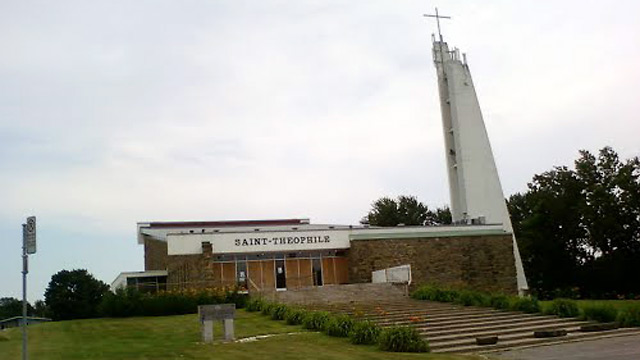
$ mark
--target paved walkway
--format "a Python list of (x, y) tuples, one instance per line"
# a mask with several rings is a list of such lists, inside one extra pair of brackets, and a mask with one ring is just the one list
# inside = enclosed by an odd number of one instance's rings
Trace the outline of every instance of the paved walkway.
[(536, 360), (618, 360), (635, 360), (640, 359), (640, 335), (635, 335), (631, 336), (627, 336), (562, 344), (509, 351), (493, 354), (491, 356), (501, 359)]

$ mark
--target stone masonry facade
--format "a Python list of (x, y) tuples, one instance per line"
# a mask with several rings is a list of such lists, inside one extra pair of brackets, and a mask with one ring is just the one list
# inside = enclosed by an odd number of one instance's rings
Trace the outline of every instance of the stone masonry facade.
[[(371, 271), (407, 264), (411, 264), (413, 285), (431, 283), (440, 285), (511, 294), (517, 294), (516, 273), (511, 234), (500, 235), (462, 236), (425, 238), (352, 240), (348, 252), (349, 283), (371, 283)], [(213, 268), (211, 243), (203, 243), (203, 254), (185, 255), (168, 255), (166, 242), (145, 238), (145, 270), (168, 270), (167, 284), (169, 288), (198, 288), (233, 284), (221, 284), (215, 280), (217, 267)]]
[(166, 270), (167, 268), (168, 254), (167, 243), (163, 241), (153, 239), (145, 235), (144, 240), (144, 261), (145, 271), (156, 270)]
[(371, 282), (371, 271), (407, 264), (411, 264), (413, 285), (430, 283), (439, 285), (510, 294), (517, 294), (516, 273), (511, 234), (498, 235), (399, 239), (353, 240), (349, 252), (349, 283)]

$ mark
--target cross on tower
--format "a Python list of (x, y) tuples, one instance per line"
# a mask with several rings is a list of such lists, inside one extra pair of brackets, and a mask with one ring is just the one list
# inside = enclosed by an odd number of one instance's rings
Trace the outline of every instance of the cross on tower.
[(440, 23), (440, 19), (451, 19), (451, 17), (449, 16), (440, 16), (438, 12), (438, 8), (436, 6), (435, 11), (435, 15), (429, 14), (423, 14), (424, 17), (431, 17), (436, 18), (438, 31), (440, 42), (444, 41), (443, 40), (441, 33)]

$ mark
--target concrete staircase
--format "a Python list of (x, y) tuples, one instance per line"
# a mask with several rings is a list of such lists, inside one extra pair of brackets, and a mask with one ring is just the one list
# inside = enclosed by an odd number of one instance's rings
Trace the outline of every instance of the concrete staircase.
[[(432, 352), (453, 353), (478, 352), (486, 352), (600, 338), (640, 334), (640, 328), (622, 328), (613, 330), (594, 332), (580, 332), (580, 326), (591, 322), (570, 318), (561, 318), (536, 314), (495, 310), (490, 308), (466, 307), (453, 304), (414, 300), (406, 297), (397, 297), (392, 300), (386, 298), (379, 301), (353, 301), (341, 303), (327, 303), (305, 304), (307, 308), (330, 311), (336, 313), (346, 313), (358, 318), (369, 319), (383, 327), (398, 325), (413, 325), (429, 342)], [(552, 338), (535, 338), (533, 334), (535, 330), (564, 329), (568, 332), (567, 336)], [(476, 336), (499, 336), (498, 344), (493, 345), (476, 346)]]

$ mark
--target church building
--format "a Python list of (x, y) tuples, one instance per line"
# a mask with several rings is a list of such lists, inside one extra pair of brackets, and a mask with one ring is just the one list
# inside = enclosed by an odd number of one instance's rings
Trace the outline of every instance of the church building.
[(372, 282), (373, 272), (409, 264), (410, 270), (403, 282), (431, 283), (511, 293), (517, 293), (515, 262), (513, 256), (511, 234), (505, 231), (501, 224), (483, 224), (427, 227), (417, 226), (379, 227), (313, 224), (307, 219), (277, 219), (269, 220), (190, 222), (147, 222), (138, 224), (138, 243), (144, 246), (145, 271), (138, 273), (123, 273), (112, 286), (116, 287), (126, 285), (153, 290), (235, 286), (251, 292), (269, 292), (352, 283)]
[(401, 281), (413, 284), (430, 283), (512, 294), (527, 292), (527, 283), (490, 144), (466, 57), (456, 49), (451, 50), (439, 34), (439, 39), (433, 38), (433, 60), (437, 70), (452, 214), (454, 225), (429, 227), (418, 226), (377, 227), (344, 225), (312, 224), (309, 219), (290, 219), (226, 221), (142, 222), (137, 225), (137, 242), (144, 247), (145, 272), (121, 273), (111, 287), (132, 286), (143, 289), (194, 288), (217, 286), (237, 286), (250, 292), (271, 292), (377, 281), (397, 281), (379, 274), (395, 274), (407, 270), (405, 275), (400, 274)]

